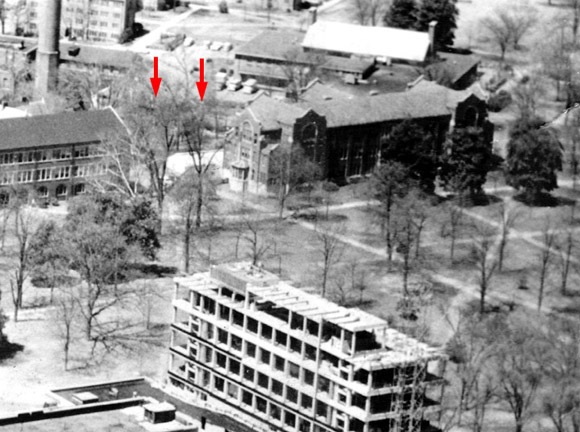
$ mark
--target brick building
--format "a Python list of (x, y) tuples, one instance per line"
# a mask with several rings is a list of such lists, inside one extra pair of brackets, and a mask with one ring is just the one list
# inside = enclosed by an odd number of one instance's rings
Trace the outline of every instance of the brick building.
[(440, 153), (450, 127), (478, 126), (486, 129), (491, 144), (493, 127), (487, 119), (487, 107), (484, 96), (472, 90), (456, 91), (423, 80), (408, 91), (370, 96), (354, 96), (332, 87), (316, 82), (310, 85), (297, 102), (275, 99), (264, 94), (258, 96), (240, 116), (234, 129), (230, 132), (224, 158), (224, 168), (231, 170), (230, 186), (234, 190), (262, 194), (267, 192), (272, 184), (269, 172), (269, 161), (272, 154), (288, 145), (301, 145), (307, 155), (318, 163), (323, 177), (341, 183), (351, 177), (369, 174), (380, 160), (383, 142), (393, 127), (408, 119), (416, 120), (435, 134), (434, 152)]
[[(132, 29), (135, 21), (135, 14), (138, 9), (138, 0), (62, 0), (60, 29), (63, 36), (73, 37), (79, 40), (85, 40), (109, 42), (117, 43), (125, 29)], [(38, 34), (42, 2), (38, 0), (28, 0), (30, 20), (28, 31)]]
[(14, 193), (26, 193), (31, 200), (47, 201), (55, 198), (60, 200), (83, 193), (91, 177), (104, 174), (106, 170), (99, 148), (100, 143), (108, 136), (125, 133), (126, 129), (117, 114), (111, 107), (101, 111), (65, 112), (57, 114), (0, 120), (0, 203), (6, 204)]
[(216, 265), (207, 273), (176, 279), (175, 298), (173, 302), (174, 316), (171, 331), (169, 382), (211, 405), (260, 420), (272, 430), (294, 432), (381, 432), (391, 430), (434, 431), (428, 420), (439, 412), (439, 402), (443, 388), (443, 375), (446, 359), (440, 351), (390, 328), (386, 321), (357, 309), (347, 309), (282, 281), (275, 275), (245, 263)]

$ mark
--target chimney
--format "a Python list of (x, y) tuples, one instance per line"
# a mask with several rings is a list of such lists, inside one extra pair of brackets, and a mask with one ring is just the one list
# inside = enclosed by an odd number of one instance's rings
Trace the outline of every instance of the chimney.
[(317, 19), (317, 8), (315, 7), (316, 8), (311, 8), (310, 7), (309, 12), (311, 16), (311, 25), (315, 23), (316, 23)]
[(36, 96), (40, 99), (56, 89), (58, 81), (59, 47), (60, 29), (61, 0), (51, 0), (49, 1), (40, 2), (41, 8), (39, 15), (41, 18), (39, 32), (39, 39), (36, 60)]
[(429, 23), (429, 27), (428, 31), (430, 44), (430, 55), (434, 57), (435, 57), (436, 53), (435, 39), (435, 35), (437, 23), (438, 22), (434, 20)]

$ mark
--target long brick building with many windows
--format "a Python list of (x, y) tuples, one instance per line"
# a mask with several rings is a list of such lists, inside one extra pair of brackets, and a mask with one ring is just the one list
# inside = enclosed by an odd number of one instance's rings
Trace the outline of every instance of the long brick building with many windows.
[(112, 136), (125, 133), (126, 129), (116, 112), (111, 108), (99, 111), (67, 112), (48, 115), (0, 120), (0, 204), (6, 204), (13, 193), (28, 193), (29, 197), (44, 201), (51, 199), (62, 199), (83, 193), (90, 178), (105, 173), (106, 168), (102, 160), (102, 153), (99, 148), (102, 140)]
[(216, 265), (208, 272), (176, 280), (173, 323), (171, 329), (169, 380), (172, 385), (190, 392), (193, 396), (223, 409), (226, 405), (230, 410), (259, 420), (273, 430), (300, 432), (376, 432), (400, 430), (419, 431), (435, 430), (427, 420), (439, 411), (438, 400), (442, 396), (443, 375), (446, 359), (440, 351), (390, 328), (386, 321), (357, 309), (347, 309), (282, 281), (275, 275), (246, 263)]
[[(66, 36), (73, 37), (80, 40), (102, 41), (109, 42), (118, 42), (124, 30), (132, 28), (135, 21), (135, 14), (138, 8), (138, 0), (61, 0), (61, 31)], [(27, 26), (24, 30), (34, 34), (38, 32), (40, 19), (43, 12), (43, 1), (37, 0), (27, 0), (27, 8), (29, 17)]]

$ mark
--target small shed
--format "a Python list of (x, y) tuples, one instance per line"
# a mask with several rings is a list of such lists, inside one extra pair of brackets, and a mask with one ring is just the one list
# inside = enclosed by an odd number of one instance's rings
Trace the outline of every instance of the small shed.
[(171, 422), (171, 421), (175, 420), (176, 414), (176, 410), (175, 406), (171, 404), (166, 402), (160, 403), (150, 403), (143, 406), (144, 410), (144, 416), (149, 422), (154, 424)]
[(96, 403), (99, 401), (99, 397), (96, 395), (90, 392), (82, 392), (78, 393), (74, 393), (72, 397), (74, 401), (80, 405), (90, 404), (92, 403)]

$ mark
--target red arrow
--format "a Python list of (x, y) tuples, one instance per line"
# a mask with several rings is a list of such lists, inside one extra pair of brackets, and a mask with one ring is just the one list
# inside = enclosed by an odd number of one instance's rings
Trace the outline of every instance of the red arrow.
[(200, 81), (196, 81), (196, 86), (197, 86), (201, 101), (203, 101), (203, 100), (207, 85), (207, 83), (204, 79), (204, 59), (200, 57)]
[(152, 87), (155, 95), (155, 97), (157, 97), (158, 91), (162, 80), (163, 79), (158, 77), (158, 57), (154, 57), (154, 77), (150, 78)]

